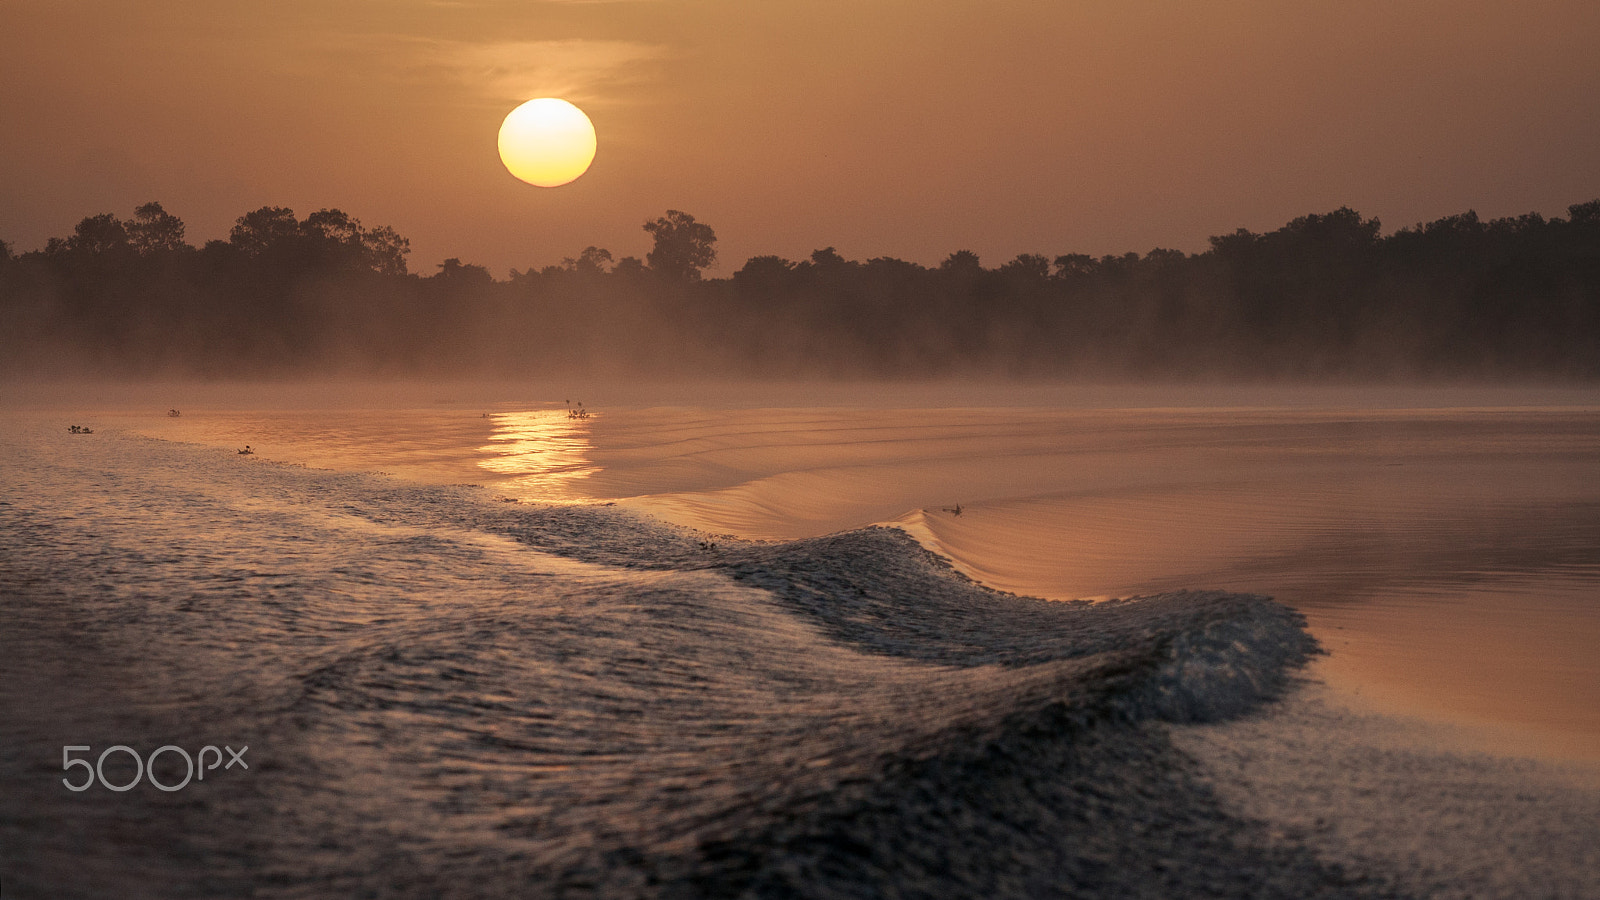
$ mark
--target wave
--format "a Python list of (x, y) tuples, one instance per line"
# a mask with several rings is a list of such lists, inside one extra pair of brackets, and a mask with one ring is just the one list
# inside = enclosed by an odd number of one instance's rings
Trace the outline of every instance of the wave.
[[(871, 528), (792, 542), (749, 542), (691, 532), (607, 504), (548, 506), (503, 502), (487, 491), (274, 465), (214, 450), (111, 433), (76, 442), (36, 425), (10, 423), (3, 447), (21, 475), (0, 511), (6, 676), (7, 751), (6, 872), (20, 894), (155, 896), (903, 896), (1180, 895), (1197, 886), (1232, 897), (1386, 893), (1383, 882), (1344, 871), (1224, 810), (1162, 725), (1234, 717), (1281, 693), (1316, 647), (1298, 614), (1262, 596), (1193, 591), (1102, 603), (1056, 603), (998, 592), (968, 580), (897, 528)], [(66, 794), (46, 766), (65, 743), (146, 746), (248, 742), (257, 768), (189, 793)]]

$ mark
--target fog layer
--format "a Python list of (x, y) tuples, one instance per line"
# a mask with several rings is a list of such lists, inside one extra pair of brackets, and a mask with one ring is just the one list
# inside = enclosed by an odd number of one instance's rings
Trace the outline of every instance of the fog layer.
[(266, 207), (240, 217), (228, 240), (190, 247), (182, 222), (151, 202), (124, 221), (109, 213), (82, 220), (72, 235), (29, 253), (0, 252), (0, 367), (12, 374), (55, 376), (463, 376), (543, 374), (798, 377), (934, 378), (975, 374), (1051, 378), (1592, 378), (1600, 374), (1600, 204), (1599, 200), (1569, 207), (1570, 218), (1517, 217), (1484, 222), (1471, 212), (1383, 235), (1379, 223), (1347, 208), (1296, 219), (1274, 232), (1216, 235), (1201, 255), (1161, 249), (1115, 256), (1025, 254), (994, 268), (961, 250), (933, 268), (887, 257), (856, 262), (824, 247), (803, 260), (754, 256), (726, 280), (701, 278), (715, 258), (716, 232), (679, 210), (645, 223), (655, 246), (643, 261), (590, 246), (561, 265), (494, 278), (487, 269), (451, 258), (428, 276), (408, 271), (409, 241), (388, 227), (368, 228), (342, 211), (325, 209), (300, 219), (288, 208)]

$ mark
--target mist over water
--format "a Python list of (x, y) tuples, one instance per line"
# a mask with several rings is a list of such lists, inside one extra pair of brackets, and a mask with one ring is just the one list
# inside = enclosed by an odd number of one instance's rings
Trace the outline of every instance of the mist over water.
[(705, 277), (717, 257), (715, 229), (678, 209), (643, 224), (654, 245), (644, 261), (591, 246), (557, 266), (517, 271), (500, 282), (484, 267), (452, 257), (427, 274), (409, 272), (409, 242), (389, 227), (370, 228), (340, 209), (323, 209), (300, 218), (288, 207), (265, 206), (240, 216), (227, 239), (190, 247), (183, 222), (153, 201), (125, 220), (109, 212), (81, 219), (72, 234), (16, 256), (0, 241), (0, 372), (9, 376), (246, 378), (603, 376), (643, 378), (928, 378), (1413, 380), (1596, 379), (1600, 354), (1600, 200), (1568, 205), (1566, 218), (1526, 215), (1482, 221), (1473, 210), (1384, 234), (1381, 223), (1347, 207), (1297, 217), (1274, 231), (1212, 235), (1203, 254), (1164, 249), (1108, 255), (1026, 253), (987, 268), (973, 251), (956, 248), (935, 267), (890, 257), (849, 260), (830, 245), (796, 261), (769, 254), (750, 258), (727, 278)]

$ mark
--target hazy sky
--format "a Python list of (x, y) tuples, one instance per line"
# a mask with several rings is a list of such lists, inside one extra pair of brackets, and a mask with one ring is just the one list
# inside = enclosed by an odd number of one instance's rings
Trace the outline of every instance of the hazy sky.
[[(1204, 248), (1206, 236), (1349, 205), (1392, 228), (1476, 207), (1481, 215), (1564, 214), (1565, 205), (1600, 197), (1600, 4), (1593, 1), (1133, 0), (1030, 2), (695, 0), (227, 0), (0, 0), (0, 237), (27, 251), (95, 212), (127, 214), (153, 198), (188, 222), (191, 242), (223, 237), (237, 215), (263, 205), (288, 205), (302, 215), (330, 205), (413, 239), (412, 270), (429, 273), (447, 255), (505, 270), (553, 263), (592, 244), (643, 257), (650, 241), (639, 225), (669, 208), (686, 210), (718, 230), (722, 276), (756, 253), (800, 257), (829, 244), (851, 259), (890, 255), (932, 264), (955, 249), (975, 249), (992, 266), (1019, 254)], [(506, 112), (532, 96), (564, 96), (589, 112), (600, 138), (594, 167), (574, 184), (547, 190), (517, 182), (498, 162), (495, 133)]]

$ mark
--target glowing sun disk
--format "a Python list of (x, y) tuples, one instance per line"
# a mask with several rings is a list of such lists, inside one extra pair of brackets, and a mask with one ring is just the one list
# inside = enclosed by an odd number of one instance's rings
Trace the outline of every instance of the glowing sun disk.
[(507, 169), (520, 180), (542, 187), (555, 187), (572, 181), (584, 174), (594, 159), (597, 144), (595, 130), (589, 118), (573, 104), (557, 98), (538, 98), (523, 103), (506, 116), (499, 130), (498, 144), (500, 156)]

